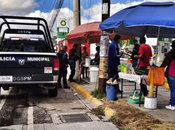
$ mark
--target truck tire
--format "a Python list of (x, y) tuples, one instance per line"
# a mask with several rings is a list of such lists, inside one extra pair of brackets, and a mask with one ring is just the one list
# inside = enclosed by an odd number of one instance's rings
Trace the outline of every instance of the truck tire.
[(54, 89), (48, 89), (49, 95), (51, 97), (56, 97), (58, 93), (58, 84), (57, 86), (56, 84)]

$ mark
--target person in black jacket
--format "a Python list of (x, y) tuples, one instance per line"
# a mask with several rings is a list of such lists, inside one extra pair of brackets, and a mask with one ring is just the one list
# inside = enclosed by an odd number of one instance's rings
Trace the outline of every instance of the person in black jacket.
[(137, 41), (138, 40), (134, 40), (134, 46), (131, 57), (132, 61), (132, 67), (136, 67), (138, 63), (138, 58), (136, 58), (133, 56), (138, 55), (139, 55), (138, 51), (139, 51), (140, 46)]
[(64, 88), (70, 88), (67, 84), (67, 78), (66, 80), (67, 73), (67, 69), (69, 62), (68, 61), (67, 50), (67, 46), (63, 46), (63, 49), (57, 53), (57, 55), (59, 59), (60, 66), (59, 75), (58, 82), (58, 86), (61, 87), (61, 81), (62, 77), (63, 79)]
[(76, 61), (78, 60), (77, 51), (77, 46), (78, 45), (74, 44), (72, 49), (70, 50), (69, 55), (69, 63), (71, 71), (71, 73), (69, 77), (69, 81), (72, 82), (76, 81), (74, 79), (73, 81), (74, 74), (75, 76), (75, 71)]

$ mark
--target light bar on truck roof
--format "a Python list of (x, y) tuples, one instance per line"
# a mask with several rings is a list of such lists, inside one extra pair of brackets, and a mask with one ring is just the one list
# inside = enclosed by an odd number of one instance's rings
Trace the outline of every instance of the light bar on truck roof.
[(29, 40), (33, 41), (39, 41), (39, 39), (37, 39), (32, 38), (32, 39)]
[(12, 40), (19, 40), (21, 38), (9, 38)]

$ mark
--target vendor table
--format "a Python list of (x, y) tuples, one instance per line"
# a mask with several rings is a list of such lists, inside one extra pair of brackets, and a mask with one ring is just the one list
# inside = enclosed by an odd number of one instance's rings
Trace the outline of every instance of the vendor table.
[[(121, 89), (123, 92), (123, 86), (127, 86), (126, 85), (126, 84), (123, 83), (123, 79), (130, 81), (132, 81), (134, 84), (135, 89), (134, 87), (135, 91), (136, 89), (136, 82), (138, 84), (143, 83), (141, 84), (146, 84), (147, 86), (147, 77), (149, 76), (145, 75), (140, 75), (127, 73), (119, 72), (119, 77), (121, 80)], [(156, 86), (154, 93), (155, 91), (155, 97), (157, 97), (158, 86)], [(140, 96), (139, 101), (140, 99), (139, 105), (140, 107), (141, 98), (142, 94), (141, 96), (142, 91), (141, 93), (141, 87), (140, 89)], [(121, 93), (121, 98), (123, 98), (123, 93)], [(134, 85), (127, 85), (128, 86), (132, 86)]]

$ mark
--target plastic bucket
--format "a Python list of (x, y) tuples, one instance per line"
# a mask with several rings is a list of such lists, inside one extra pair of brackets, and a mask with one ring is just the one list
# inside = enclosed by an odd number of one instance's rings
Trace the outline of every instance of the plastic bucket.
[(106, 96), (107, 100), (110, 100), (115, 101), (116, 100), (118, 87), (117, 85), (107, 85), (106, 88)]
[(85, 65), (88, 66), (90, 65), (90, 58), (85, 58)]
[(121, 72), (124, 72), (124, 70), (126, 67), (126, 65), (121, 65)]
[(149, 97), (145, 97), (144, 106), (145, 108), (150, 109), (156, 109), (157, 107), (157, 98), (152, 97), (154, 98)]

